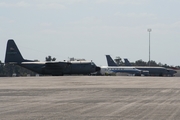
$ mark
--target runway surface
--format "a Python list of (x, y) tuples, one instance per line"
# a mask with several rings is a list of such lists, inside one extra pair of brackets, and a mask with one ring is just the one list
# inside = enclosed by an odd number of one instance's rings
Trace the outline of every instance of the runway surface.
[(42, 120), (46, 119), (59, 120), (128, 120), (180, 120), (180, 77), (150, 77), (106, 76), (105, 77), (99, 76), (64, 76), (60, 77), (0, 77), (0, 120)]

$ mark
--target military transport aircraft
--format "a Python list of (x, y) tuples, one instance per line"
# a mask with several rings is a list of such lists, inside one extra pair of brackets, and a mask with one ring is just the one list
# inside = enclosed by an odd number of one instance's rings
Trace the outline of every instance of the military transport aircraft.
[(18, 65), (25, 68), (35, 72), (39, 74), (46, 75), (61, 76), (65, 74), (81, 74), (88, 75), (97, 71), (100, 71), (100, 67), (96, 66), (94, 62), (90, 61), (73, 61), (53, 62), (39, 62), (31, 60), (27, 60), (23, 58), (19, 50), (14, 41), (15, 40), (10, 39), (9, 41), (8, 39), (7, 45), (5, 59), (5, 63), (14, 64)]
[[(169, 69), (162, 67), (147, 66), (132, 66), (135, 67), (137, 69), (141, 70), (143, 75), (148, 76), (174, 76), (175, 73), (177, 73), (175, 70)], [(118, 66), (112, 59), (110, 55), (106, 55), (108, 66), (114, 66), (114, 65)], [(131, 66), (130, 62), (126, 59), (125, 58), (125, 63), (126, 67), (130, 67)]]

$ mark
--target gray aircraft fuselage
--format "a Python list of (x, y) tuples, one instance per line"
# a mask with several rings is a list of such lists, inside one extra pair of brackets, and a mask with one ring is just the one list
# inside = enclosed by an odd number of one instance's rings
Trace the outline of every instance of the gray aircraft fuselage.
[(12, 40), (8, 40), (7, 44), (5, 60), (5, 63), (15, 64), (28, 69), (35, 72), (39, 74), (48, 75), (54, 75), (59, 76), (57, 75), (71, 74), (82, 74), (87, 75), (96, 72), (100, 71), (100, 67), (98, 67), (93, 63), (95, 62), (89, 61), (71, 61), (47, 62), (38, 62), (31, 60), (27, 60), (23, 58), (19, 50), (14, 41), (14, 40), (10, 39)]
[[(69, 62), (65, 62), (68, 64), (64, 64), (56, 62), (54, 66), (53, 64), (55, 63), (51, 62), (23, 62), (19, 64), (16, 64), (22, 67), (26, 68), (35, 72), (39, 74), (50, 75), (56, 75), (73, 74), (82, 74), (87, 75), (94, 72), (98, 71), (99, 69), (93, 62), (81, 61), (81, 62), (79, 61), (75, 62), (77, 61), (73, 61)], [(47, 65), (50, 64), (52, 65)]]
[(176, 71), (162, 67), (158, 67), (148, 66), (133, 66), (136, 68), (143, 71), (149, 71), (149, 75), (152, 76), (172, 76), (176, 73), (178, 73)]

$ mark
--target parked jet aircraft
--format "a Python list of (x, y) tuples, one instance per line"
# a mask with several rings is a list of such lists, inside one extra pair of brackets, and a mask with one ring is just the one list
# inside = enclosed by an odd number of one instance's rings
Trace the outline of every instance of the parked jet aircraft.
[(108, 73), (106, 74), (110, 73), (108, 74), (113, 73), (125, 73), (132, 74), (136, 76), (140, 76), (142, 71), (137, 69), (134, 67), (119, 66), (116, 64), (110, 56), (111, 55), (106, 55), (107, 61), (108, 66), (102, 66), (101, 69), (101, 74), (103, 74)]
[[(150, 75), (157, 76), (174, 76), (175, 72), (176, 73), (178, 72), (172, 69), (161, 67), (146, 66), (134, 66), (138, 69), (143, 70), (148, 70)], [(125, 58), (124, 61), (125, 61), (125, 65), (128, 66), (132, 66), (128, 59)]]
[[(146, 76), (150, 75), (151, 76), (174, 76), (175, 73), (177, 73), (175, 70), (169, 69), (163, 67), (159, 67), (147, 66), (132, 66), (140, 70), (142, 70), (142, 74)], [(106, 55), (109, 56), (109, 57), (106, 58), (108, 58), (107, 61), (112, 62), (113, 62), (115, 63), (108, 64), (108, 66), (111, 66), (111, 64), (114, 64), (118, 65), (113, 61), (112, 58), (110, 56), (111, 55)], [(128, 59), (125, 60), (125, 65), (130, 66), (131, 66), (130, 61), (129, 63)]]
[(73, 61), (67, 62), (69, 61), (57, 62), (36, 62), (32, 60), (27, 60), (23, 58), (19, 50), (14, 41), (15, 40), (10, 39), (9, 41), (8, 39), (7, 45), (5, 59), (5, 63), (15, 64), (28, 69), (35, 72), (39, 74), (48, 75), (53, 75), (57, 76), (67, 74), (90, 74), (97, 71), (100, 71), (100, 67), (98, 67), (93, 63), (95, 62), (89, 61)]
[(136, 69), (135, 67), (131, 67), (119, 66), (101, 66), (100, 74), (101, 73), (103, 75), (109, 74), (107, 75), (118, 73), (124, 73), (131, 74), (135, 76), (141, 76), (141, 70)]

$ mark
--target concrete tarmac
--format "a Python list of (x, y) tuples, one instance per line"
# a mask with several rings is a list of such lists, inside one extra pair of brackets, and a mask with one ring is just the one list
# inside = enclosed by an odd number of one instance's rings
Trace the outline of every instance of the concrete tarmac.
[(55, 120), (180, 120), (180, 77), (150, 77), (116, 76), (64, 76), (60, 77), (0, 77), (0, 120), (42, 120), (46, 119)]

